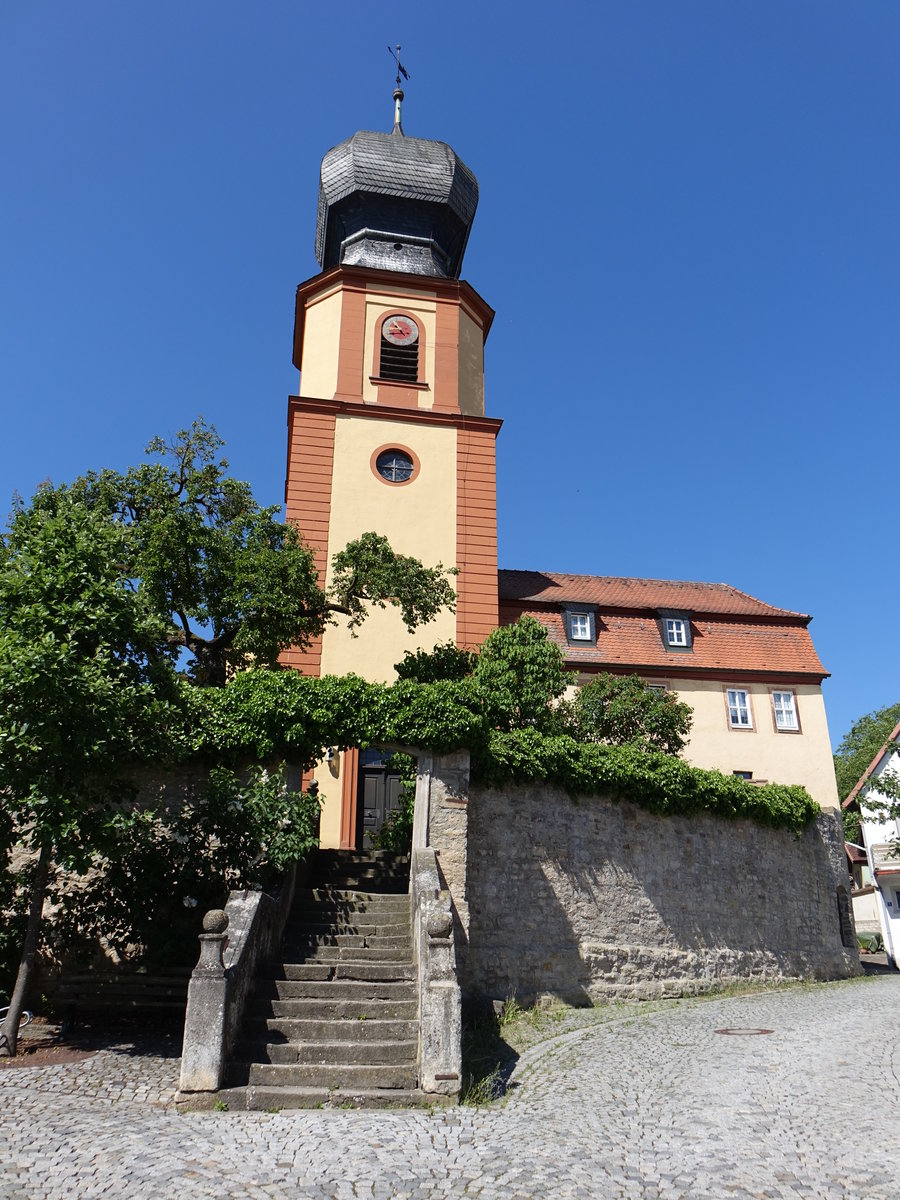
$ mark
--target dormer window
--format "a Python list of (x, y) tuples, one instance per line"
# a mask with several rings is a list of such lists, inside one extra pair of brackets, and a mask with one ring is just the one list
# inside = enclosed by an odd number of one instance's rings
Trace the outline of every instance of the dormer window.
[(596, 642), (596, 637), (594, 613), (589, 610), (572, 609), (566, 611), (564, 615), (567, 638), (570, 644), (592, 644)]
[(570, 634), (573, 640), (590, 640), (590, 620), (588, 614), (582, 613), (572, 613), (570, 619)]
[(398, 314), (387, 317), (381, 325), (379, 375), (381, 379), (412, 383), (417, 383), (419, 376), (419, 330), (413, 318)]
[(685, 613), (670, 612), (663, 611), (659, 614), (664, 644), (667, 649), (679, 651), (691, 650), (692, 646), (690, 615)]
[(684, 647), (687, 645), (686, 623), (682, 618), (667, 618), (665, 622), (667, 642), (669, 646)]

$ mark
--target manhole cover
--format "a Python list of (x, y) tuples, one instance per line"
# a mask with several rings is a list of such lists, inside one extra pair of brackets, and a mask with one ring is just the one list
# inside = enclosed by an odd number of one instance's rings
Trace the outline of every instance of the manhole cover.
[(741, 1027), (727, 1027), (714, 1030), (715, 1034), (733, 1036), (755, 1036), (772, 1034), (775, 1030), (763, 1028)]

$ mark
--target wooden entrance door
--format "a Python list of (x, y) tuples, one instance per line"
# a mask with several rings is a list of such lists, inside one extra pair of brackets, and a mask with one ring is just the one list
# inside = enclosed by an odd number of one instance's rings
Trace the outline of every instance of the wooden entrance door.
[(357, 847), (364, 849), (371, 849), (373, 835), (379, 831), (390, 813), (400, 809), (401, 778), (399, 774), (388, 770), (383, 752), (375, 748), (359, 752), (357, 815), (358, 822)]

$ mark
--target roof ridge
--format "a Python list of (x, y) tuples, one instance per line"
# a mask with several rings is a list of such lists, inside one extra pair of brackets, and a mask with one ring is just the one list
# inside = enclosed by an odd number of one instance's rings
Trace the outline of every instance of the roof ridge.
[(716, 582), (700, 580), (670, 579), (655, 577), (588, 574), (571, 572), (545, 571), (537, 569), (507, 568), (500, 568), (498, 574), (540, 575), (553, 580), (564, 578), (582, 581), (591, 581), (611, 583), (635, 583), (665, 586), (690, 587), (722, 591), (744, 599), (769, 610), (773, 615), (797, 617), (807, 621), (811, 620), (810, 614), (774, 605), (735, 586), (724, 581)]

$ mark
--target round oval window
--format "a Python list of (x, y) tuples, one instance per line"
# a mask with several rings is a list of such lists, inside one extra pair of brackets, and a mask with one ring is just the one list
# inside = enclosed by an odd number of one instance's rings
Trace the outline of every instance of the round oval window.
[(375, 463), (377, 472), (385, 479), (391, 482), (404, 482), (410, 479), (414, 470), (414, 463), (409, 454), (401, 450), (395, 449), (389, 449), (379, 454)]

